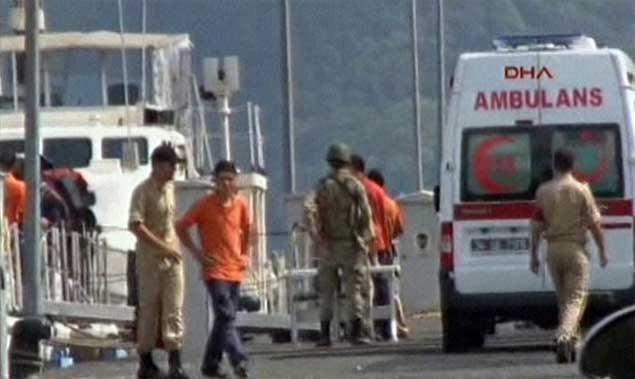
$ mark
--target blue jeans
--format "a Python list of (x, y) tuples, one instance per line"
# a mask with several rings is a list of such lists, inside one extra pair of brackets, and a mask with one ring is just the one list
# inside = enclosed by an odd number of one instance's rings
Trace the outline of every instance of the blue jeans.
[(238, 306), (239, 296), (239, 283), (213, 279), (206, 281), (207, 290), (212, 299), (214, 312), (214, 324), (208, 338), (202, 365), (204, 369), (214, 369), (219, 367), (222, 361), (223, 352), (227, 352), (230, 363), (234, 366), (248, 359), (240, 337), (234, 323)]

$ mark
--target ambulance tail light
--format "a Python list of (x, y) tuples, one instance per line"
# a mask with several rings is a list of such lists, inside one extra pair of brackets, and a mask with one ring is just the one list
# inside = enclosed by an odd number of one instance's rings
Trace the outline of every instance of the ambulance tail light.
[(441, 270), (448, 272), (454, 270), (454, 260), (453, 237), (453, 226), (452, 222), (445, 222), (441, 224), (440, 262)]

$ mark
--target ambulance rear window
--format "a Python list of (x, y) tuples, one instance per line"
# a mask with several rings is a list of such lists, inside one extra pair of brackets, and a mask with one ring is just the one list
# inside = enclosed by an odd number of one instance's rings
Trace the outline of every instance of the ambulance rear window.
[(598, 196), (610, 197), (618, 195), (621, 191), (621, 177), (618, 142), (615, 130), (606, 129), (602, 130), (595, 130), (584, 128), (576, 130), (564, 130), (556, 131), (553, 136), (553, 150), (564, 146), (570, 149), (575, 155), (574, 175), (579, 179), (587, 182)]
[(486, 198), (493, 195), (520, 195), (528, 191), (531, 183), (531, 155), (530, 134), (526, 132), (522, 133), (496, 132), (486, 132), (471, 135), (467, 141), (467, 177), (467, 190), (470, 197), (479, 198)]
[(518, 201), (532, 200), (538, 186), (552, 176), (551, 163), (553, 152), (560, 147), (566, 147), (574, 152), (576, 159), (574, 174), (577, 178), (588, 183), (597, 197), (623, 197), (623, 184), (619, 135), (617, 125), (542, 125), (544, 126), (480, 128), (466, 131), (463, 139), (461, 201)]

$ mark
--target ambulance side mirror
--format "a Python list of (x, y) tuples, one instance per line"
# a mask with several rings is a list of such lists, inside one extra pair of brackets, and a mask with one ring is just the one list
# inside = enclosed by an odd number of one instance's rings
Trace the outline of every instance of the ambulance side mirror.
[(579, 367), (582, 374), (589, 378), (609, 378), (618, 379), (635, 378), (635, 333), (635, 306), (630, 306), (608, 316), (593, 327), (586, 337), (581, 353)]

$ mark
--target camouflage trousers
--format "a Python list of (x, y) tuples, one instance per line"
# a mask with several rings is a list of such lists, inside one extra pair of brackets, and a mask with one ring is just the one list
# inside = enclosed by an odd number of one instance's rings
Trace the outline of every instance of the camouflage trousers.
[(549, 242), (547, 262), (558, 300), (559, 314), (559, 325), (555, 335), (557, 340), (563, 339), (568, 340), (576, 337), (581, 319), (586, 305), (590, 275), (590, 262), (584, 246), (578, 243), (566, 242)]
[(340, 283), (343, 284), (346, 300), (348, 320), (362, 319), (366, 325), (369, 314), (369, 307), (371, 303), (372, 295), (368, 258), (368, 254), (353, 241), (337, 241), (329, 242), (323, 252), (318, 269), (318, 278), (320, 297), (320, 321), (330, 321), (333, 317), (334, 307)]

